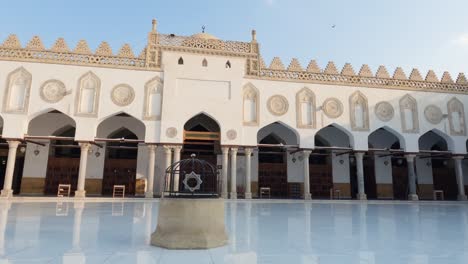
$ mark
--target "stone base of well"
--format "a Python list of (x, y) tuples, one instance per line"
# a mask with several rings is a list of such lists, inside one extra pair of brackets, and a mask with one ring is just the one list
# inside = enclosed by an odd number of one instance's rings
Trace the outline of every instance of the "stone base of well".
[(228, 238), (225, 228), (225, 208), (223, 199), (195, 199), (173, 198), (165, 198), (161, 200), (159, 207), (158, 219), (156, 231), (151, 236), (151, 244), (155, 246), (171, 249), (204, 249), (218, 247), (227, 244)]

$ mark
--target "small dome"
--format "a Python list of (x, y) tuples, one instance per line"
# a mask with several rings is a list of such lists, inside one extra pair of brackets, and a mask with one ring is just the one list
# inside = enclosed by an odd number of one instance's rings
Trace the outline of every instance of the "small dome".
[(198, 33), (191, 36), (192, 38), (196, 38), (209, 40), (210, 39), (214, 40), (218, 40), (218, 38), (210, 34), (204, 32), (202, 33)]

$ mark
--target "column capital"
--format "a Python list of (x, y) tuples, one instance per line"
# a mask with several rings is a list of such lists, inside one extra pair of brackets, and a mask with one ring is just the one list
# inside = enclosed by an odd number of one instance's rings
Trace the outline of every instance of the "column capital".
[(253, 148), (244, 148), (244, 151), (246, 155), (251, 155), (253, 151)]
[(166, 153), (171, 152), (174, 146), (172, 145), (163, 145), (163, 148)]
[(153, 144), (149, 144), (151, 145), (147, 145), (148, 150), (151, 152), (155, 152), (158, 146)]
[(18, 147), (18, 145), (22, 142), (18, 140), (7, 140), (8, 144), (8, 145), (10, 148), (14, 148)]
[(406, 158), (408, 162), (413, 162), (416, 156), (416, 154), (405, 154), (405, 158)]
[(231, 154), (234, 154), (232, 155), (237, 154), (238, 148), (236, 147), (231, 147), (230, 150)]
[(462, 160), (466, 157), (463, 155), (455, 155), (451, 157), (453, 158), (451, 159), (458, 160)]
[(174, 144), (173, 149), (175, 152), (180, 152), (183, 147), (182, 145), (175, 145)]
[(363, 157), (365, 152), (360, 151), (356, 151), (355, 153), (354, 151), (354, 156), (357, 158), (362, 158)]
[(82, 150), (85, 149), (89, 149), (91, 146), (92, 145), (88, 142), (80, 142), (78, 143)]
[(228, 154), (229, 152), (229, 147), (223, 146), (222, 145), (221, 150), (223, 154)]
[(309, 157), (312, 152), (311, 150), (303, 150), (302, 153), (304, 156), (304, 158), (309, 158)]

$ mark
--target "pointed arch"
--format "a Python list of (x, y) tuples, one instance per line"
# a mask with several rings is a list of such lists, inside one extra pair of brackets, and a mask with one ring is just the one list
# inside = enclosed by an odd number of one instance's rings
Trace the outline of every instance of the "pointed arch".
[(184, 123), (184, 130), (187, 131), (204, 131), (202, 130), (193, 130), (195, 129), (205, 128), (205, 132), (220, 132), (221, 128), (219, 122), (214, 118), (210, 115), (204, 112), (200, 112), (189, 119)]
[(291, 145), (300, 145), (300, 138), (299, 134), (295, 129), (288, 125), (280, 121), (277, 121), (265, 126), (258, 130), (257, 135), (257, 143), (259, 143), (265, 138), (270, 135), (275, 135), (275, 137), (281, 139), (281, 142), (285, 142), (282, 144)]
[(402, 131), (404, 133), (418, 133), (419, 131), (418, 109), (417, 102), (415, 98), (408, 94), (405, 95), (405, 96), (401, 98), (399, 102), (400, 108), (400, 112)]
[(208, 65), (208, 63), (205, 57), (202, 62), (202, 66), (205, 67), (209, 66)]
[(12, 113), (23, 114), (28, 112), (30, 92), (32, 80), (32, 76), (24, 67), (20, 67), (12, 72), (7, 76), (7, 86), (4, 94), (3, 107), (3, 112)]
[(54, 135), (58, 132), (65, 127), (76, 127), (76, 121), (70, 116), (54, 108), (47, 108), (47, 109), (40, 111), (29, 117), (27, 134), (37, 136), (49, 136)]
[(450, 128), (450, 135), (455, 136), (466, 136), (466, 126), (464, 110), (464, 106), (462, 102), (454, 96), (452, 99), (448, 101), (447, 106), (447, 110)]
[(371, 133), (369, 134), (368, 139), (369, 148), (370, 148), (372, 144), (372, 147), (377, 148), (387, 148), (391, 149), (396, 144), (394, 143), (398, 143), (400, 149), (405, 149), (406, 145), (405, 139), (404, 138), (401, 134), (387, 126), (383, 126), (375, 130)]
[(296, 95), (296, 120), (298, 128), (316, 128), (316, 103), (315, 94), (308, 88), (304, 86)]
[(179, 65), (183, 65), (184, 63), (184, 61), (182, 57), (179, 57), (178, 62)]
[(162, 79), (158, 77), (154, 77), (145, 84), (145, 93), (143, 115), (143, 120), (153, 120), (151, 121), (161, 120), (163, 95), (163, 83)]
[(335, 123), (333, 123), (319, 130), (315, 135), (316, 141), (319, 136), (323, 141), (328, 142), (330, 146), (337, 147), (354, 147), (354, 138), (352, 133), (343, 127)]
[(80, 77), (78, 81), (78, 85), (77, 94), (75, 100), (75, 116), (96, 117), (98, 112), (101, 83), (101, 81), (97, 75), (90, 71), (88, 71)]
[(453, 151), (454, 149), (454, 143), (450, 136), (449, 136), (443, 132), (437, 129), (433, 129), (426, 132), (420, 136), (418, 140), (419, 148), (421, 150), (432, 150), (449, 151)]
[(231, 64), (229, 60), (228, 60), (225, 65), (226, 68), (231, 68)]
[(368, 101), (364, 94), (359, 91), (355, 91), (349, 98), (350, 111), (350, 115), (351, 129), (355, 131), (369, 131), (369, 120)]
[(106, 138), (113, 132), (123, 128), (127, 129), (137, 136), (139, 140), (145, 140), (145, 132), (146, 126), (142, 121), (135, 117), (123, 111), (119, 112), (101, 119), (97, 127), (96, 133), (96, 137), (102, 138)]
[(260, 98), (258, 89), (251, 83), (247, 83), (243, 89), (243, 124), (246, 126), (258, 126), (259, 122), (259, 98)]

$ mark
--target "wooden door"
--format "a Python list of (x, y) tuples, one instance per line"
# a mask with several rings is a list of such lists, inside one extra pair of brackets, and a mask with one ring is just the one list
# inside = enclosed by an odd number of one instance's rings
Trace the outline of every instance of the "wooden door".
[[(408, 171), (407, 164), (405, 159), (399, 159), (395, 158), (393, 159), (392, 160), (392, 173), (393, 191), (393, 195), (395, 200), (407, 200), (409, 191), (408, 186)], [(397, 164), (400, 163), (402, 164)]]
[(330, 198), (330, 189), (333, 188), (332, 168), (331, 164), (309, 164), (310, 187), (310, 191), (313, 198)]
[(113, 159), (107, 158), (105, 162), (103, 178), (102, 187), (102, 195), (112, 195), (114, 185), (125, 185), (125, 195), (135, 195), (136, 169), (137, 163), (137, 159)]
[(269, 187), (271, 191), (271, 197), (278, 198), (287, 198), (288, 194), (287, 171), (287, 163), (259, 163), (258, 173), (259, 183), (259, 187)]
[(375, 173), (375, 161), (373, 155), (366, 155), (365, 157), (364, 155), (363, 166), (365, 192), (368, 199), (377, 199), (377, 191)]
[(77, 187), (80, 159), (79, 158), (57, 157), (49, 156), (48, 161), (46, 176), (45, 186), (44, 191), (45, 195), (57, 195), (58, 187), (59, 184), (70, 184), (72, 192), (71, 191), (72, 196)]
[[(456, 179), (455, 170), (453, 167), (452, 161), (449, 160), (437, 160), (433, 159), (432, 162), (433, 168), (432, 166), (433, 178), (433, 186), (434, 190), (442, 190), (444, 193), (444, 199), (449, 200), (456, 200), (457, 198), (458, 191)], [(447, 163), (443, 164), (444, 161)]]

